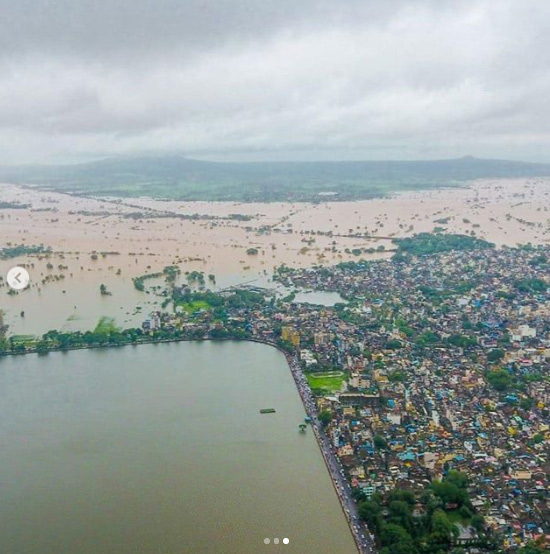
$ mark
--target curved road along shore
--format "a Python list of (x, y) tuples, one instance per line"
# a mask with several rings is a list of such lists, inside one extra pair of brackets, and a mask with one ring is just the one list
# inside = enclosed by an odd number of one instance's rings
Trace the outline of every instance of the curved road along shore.
[[(218, 339), (204, 338), (200, 339), (192, 338), (162, 339), (142, 340), (133, 344), (145, 344), (171, 342), (181, 342), (207, 340), (219, 341), (228, 340), (242, 340), (264, 344), (274, 347), (284, 354), (289, 366), (307, 414), (312, 419), (311, 426), (340, 502), (360, 554), (376, 554), (377, 550), (372, 537), (367, 527), (359, 518), (356, 504), (351, 495), (351, 488), (344, 475), (344, 471), (328, 438), (324, 432), (318, 419), (317, 407), (309, 386), (299, 364), (298, 360), (274, 342), (268, 340), (249, 337), (245, 339), (226, 338)], [(98, 348), (108, 348), (116, 345), (84, 345), (82, 346), (72, 346), (66, 349), (52, 348), (48, 351), (61, 351)], [(2, 355), (16, 355), (36, 353), (35, 348), (19, 352), (7, 352)], [(130, 346), (130, 343), (116, 346)]]
[(285, 355), (304, 405), (307, 414), (312, 420), (311, 425), (340, 502), (360, 554), (375, 554), (377, 550), (368, 528), (359, 518), (356, 503), (351, 495), (351, 488), (344, 475), (344, 471), (328, 438), (324, 432), (318, 419), (317, 407), (309, 386), (297, 359), (285, 352)]

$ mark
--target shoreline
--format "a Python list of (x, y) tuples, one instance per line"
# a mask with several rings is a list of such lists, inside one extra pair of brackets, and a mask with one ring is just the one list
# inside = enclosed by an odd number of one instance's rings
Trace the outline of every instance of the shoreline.
[(205, 341), (218, 342), (232, 341), (257, 343), (273, 347), (283, 354), (294, 381), (307, 416), (311, 418), (310, 426), (314, 435), (343, 513), (345, 517), (359, 554), (376, 554), (376, 549), (366, 525), (360, 521), (357, 511), (357, 506), (351, 495), (351, 489), (348, 482), (342, 475), (343, 469), (326, 436), (317, 417), (317, 408), (306, 379), (299, 365), (297, 357), (273, 341), (255, 338), (215, 338), (208, 337), (204, 338), (177, 338), (141, 340), (137, 342), (115, 345), (96, 345), (72, 346), (65, 348), (51, 348), (47, 352), (39, 353), (35, 349), (18, 352), (1, 352), (0, 357), (34, 354), (39, 355), (46, 355), (52, 352), (61, 352), (105, 348), (116, 348), (146, 344), (174, 343), (179, 342), (201, 342)]
[(351, 489), (348, 482), (343, 476), (343, 469), (331, 446), (328, 438), (324, 433), (317, 416), (317, 410), (315, 402), (308, 384), (299, 365), (297, 358), (280, 347), (275, 345), (284, 354), (306, 412), (311, 419), (311, 427), (341, 507), (357, 547), (359, 554), (375, 554), (376, 550), (367, 527), (359, 518), (356, 503), (351, 496)]

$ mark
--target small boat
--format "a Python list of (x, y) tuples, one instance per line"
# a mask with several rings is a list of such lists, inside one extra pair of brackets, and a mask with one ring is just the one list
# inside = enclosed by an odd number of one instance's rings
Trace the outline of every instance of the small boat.
[(260, 409), (260, 412), (261, 414), (276, 413), (276, 410), (273, 408), (266, 408), (264, 409)]
[(299, 425), (299, 429), (302, 433), (306, 432), (306, 430), (307, 426), (303, 423)]
[(311, 421), (311, 417), (307, 416), (304, 419), (305, 423), (311, 423), (312, 419)]

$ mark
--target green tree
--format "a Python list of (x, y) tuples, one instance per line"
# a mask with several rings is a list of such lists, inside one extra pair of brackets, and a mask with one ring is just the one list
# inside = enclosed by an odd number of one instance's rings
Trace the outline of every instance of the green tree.
[(320, 413), (318, 417), (323, 426), (326, 426), (332, 421), (333, 417), (331, 412), (327, 410), (325, 410)]
[(392, 339), (387, 341), (386, 346), (387, 349), (399, 349), (403, 347), (403, 345), (401, 341), (397, 339)]
[(433, 513), (430, 525), (431, 532), (429, 539), (430, 543), (445, 544), (450, 544), (457, 530), (455, 525), (450, 521), (446, 513), (442, 510), (438, 509)]
[(485, 522), (484, 517), (478, 514), (474, 514), (472, 517), (471, 521), (471, 525), (478, 534), (482, 532), (483, 531), (485, 526)]
[(388, 510), (389, 511), (388, 518), (388, 523), (394, 523), (399, 525), (404, 528), (407, 532), (412, 533), (414, 527), (412, 517), (412, 510), (408, 503), (400, 500), (395, 500), (389, 503)]
[(547, 550), (533, 541), (531, 541), (524, 547), (519, 550), (519, 554), (543, 554), (547, 552)]
[(466, 347), (475, 346), (477, 343), (476, 339), (473, 338), (466, 335), (458, 334), (453, 334), (447, 339), (447, 343), (452, 346), (466, 348)]
[(418, 551), (410, 539), (406, 541), (402, 541), (397, 543), (390, 546), (387, 546), (381, 549), (380, 554), (416, 554)]
[(380, 539), (383, 546), (389, 546), (402, 542), (412, 542), (409, 534), (404, 528), (397, 524), (390, 523), (383, 526), (380, 531)]
[(379, 526), (381, 519), (381, 513), (382, 509), (380, 505), (376, 502), (372, 501), (364, 501), (359, 504), (358, 511), (360, 518), (367, 523), (368, 527), (375, 530), (379, 528)]
[(505, 355), (505, 351), (503, 349), (497, 348), (488, 352), (487, 357), (488, 361), (494, 363), (499, 361), (503, 359)]
[(47, 341), (41, 340), (36, 343), (36, 348), (35, 346), (36, 352), (40, 355), (47, 354), (49, 351), (49, 344)]
[(508, 389), (512, 382), (512, 378), (509, 373), (504, 370), (500, 369), (487, 372), (487, 380), (497, 391), (502, 392)]
[(396, 501), (401, 501), (406, 502), (410, 506), (414, 506), (416, 503), (416, 499), (414, 493), (411, 491), (406, 490), (394, 489), (389, 493), (388, 498), (389, 502)]
[(389, 513), (390, 517), (397, 517), (401, 518), (411, 516), (411, 509), (408, 503), (398, 500), (394, 500), (388, 505)]
[(4, 339), (5, 339), (6, 333), (9, 327), (4, 321), (4, 313), (0, 308), (0, 341)]
[(385, 438), (380, 435), (375, 435), (373, 439), (373, 443), (374, 447), (378, 450), (383, 450), (387, 449), (387, 442)]
[(458, 487), (458, 488), (465, 489), (468, 485), (469, 480), (467, 475), (459, 471), (455, 470), (450, 470), (446, 476), (445, 481), (450, 483)]
[(362, 488), (358, 487), (354, 487), (351, 492), (351, 493), (352, 498), (358, 503), (367, 501), (367, 497), (365, 493)]
[(444, 504), (457, 504), (459, 507), (465, 503), (468, 497), (466, 491), (447, 481), (440, 482), (435, 482), (430, 485), (435, 495), (439, 497)]

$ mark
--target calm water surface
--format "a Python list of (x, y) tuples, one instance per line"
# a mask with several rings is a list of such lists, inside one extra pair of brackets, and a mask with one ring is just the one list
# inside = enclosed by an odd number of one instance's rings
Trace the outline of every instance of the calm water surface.
[[(289, 553), (354, 554), (356, 550), (313, 435), (297, 433), (305, 413), (282, 353), (260, 344), (224, 342), (168, 344), (0, 358), (0, 551), (4, 554), (163, 554), (259, 553), (275, 550)], [(264, 537), (290, 538), (290, 545), (263, 545)], [(275, 407), (277, 414), (259, 415), (259, 408)]]

